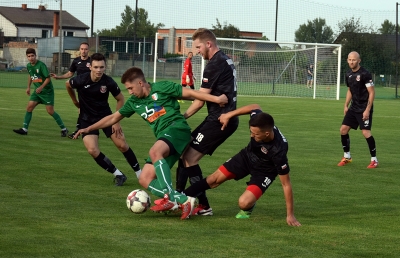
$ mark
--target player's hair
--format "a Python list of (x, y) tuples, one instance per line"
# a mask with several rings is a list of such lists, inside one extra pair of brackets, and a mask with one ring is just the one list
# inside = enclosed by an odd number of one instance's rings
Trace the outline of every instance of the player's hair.
[(32, 54), (36, 55), (36, 50), (32, 48), (28, 48), (26, 51), (26, 55), (31, 54)]
[(106, 60), (104, 55), (100, 53), (95, 53), (91, 55), (90, 59), (90, 63), (91, 65), (93, 61), (101, 61), (103, 60), (106, 64)]
[(132, 67), (125, 71), (121, 78), (121, 83), (131, 82), (137, 79), (139, 79), (143, 81), (144, 82), (146, 82), (145, 77), (143, 72), (140, 68), (136, 67)]
[(80, 45), (80, 46), (83, 45), (87, 45), (89, 48), (89, 43), (85, 42), (81, 42)]
[(253, 115), (249, 121), (249, 126), (253, 127), (257, 127), (259, 128), (263, 131), (270, 131), (273, 129), (274, 125), (274, 121), (273, 117), (270, 114), (262, 112), (255, 115)]
[(194, 32), (192, 36), (192, 40), (196, 40), (198, 39), (202, 42), (209, 41), (213, 42), (215, 45), (217, 41), (216, 38), (216, 37), (212, 31), (208, 29), (204, 28), (199, 28)]

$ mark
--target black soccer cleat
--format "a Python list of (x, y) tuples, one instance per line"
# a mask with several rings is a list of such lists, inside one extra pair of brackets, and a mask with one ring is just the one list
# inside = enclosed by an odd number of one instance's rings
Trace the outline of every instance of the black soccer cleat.
[(124, 182), (128, 179), (127, 178), (124, 174), (120, 175), (115, 176), (114, 180), (115, 184), (115, 186), (123, 186)]
[(21, 135), (26, 135), (29, 133), (22, 128), (19, 129), (13, 129), (14, 132)]
[(68, 129), (64, 129), (66, 130), (61, 130), (61, 137), (67, 137), (68, 135)]

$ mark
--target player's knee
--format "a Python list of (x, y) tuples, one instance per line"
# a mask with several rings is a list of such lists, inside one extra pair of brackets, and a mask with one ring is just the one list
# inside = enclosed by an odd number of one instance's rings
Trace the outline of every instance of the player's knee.
[(87, 148), (88, 153), (94, 158), (96, 158), (100, 153), (100, 151), (96, 148)]
[(250, 199), (245, 197), (245, 196), (242, 195), (239, 199), (238, 201), (238, 205), (241, 210), (247, 210), (254, 206), (255, 202), (255, 201), (250, 200)]

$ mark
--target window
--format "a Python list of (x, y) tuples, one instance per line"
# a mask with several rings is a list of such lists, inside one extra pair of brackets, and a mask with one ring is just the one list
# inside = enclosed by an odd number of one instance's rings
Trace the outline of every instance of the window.
[(49, 30), (42, 30), (42, 34), (41, 37), (44, 38), (49, 38), (49, 33), (50, 35)]
[(64, 36), (69, 37), (73, 37), (74, 36), (74, 32), (70, 31), (64, 31)]

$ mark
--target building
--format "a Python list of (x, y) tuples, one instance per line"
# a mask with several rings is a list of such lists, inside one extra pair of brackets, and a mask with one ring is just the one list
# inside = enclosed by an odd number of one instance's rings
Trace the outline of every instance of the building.
[[(47, 10), (44, 5), (39, 5), (38, 8), (28, 8), (27, 4), (22, 4), (22, 7), (8, 7), (0, 6), (0, 29), (3, 33), (3, 38), (5, 44), (11, 41), (23, 41), (33, 43), (37, 43), (37, 40), (41, 38), (50, 38), (59, 36), (60, 14), (59, 10)], [(68, 37), (87, 37), (87, 31), (89, 27), (73, 16), (66, 11), (63, 11), (61, 21), (63, 36)]]
[[(178, 29), (174, 27), (167, 29), (158, 29), (158, 39), (164, 41), (164, 45), (163, 54), (169, 53), (182, 55), (186, 56), (189, 51), (192, 51), (192, 36), (196, 29)], [(254, 32), (240, 31), (241, 37), (245, 39), (260, 39), (263, 37), (262, 32)]]

